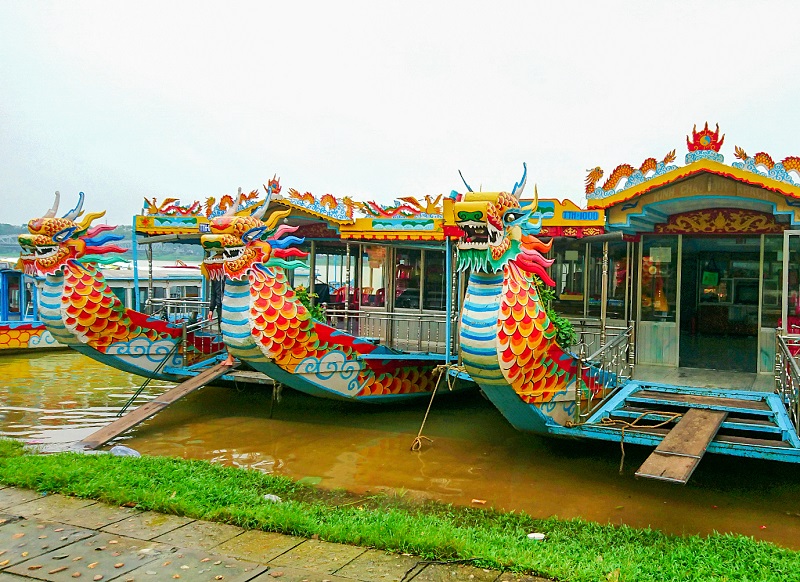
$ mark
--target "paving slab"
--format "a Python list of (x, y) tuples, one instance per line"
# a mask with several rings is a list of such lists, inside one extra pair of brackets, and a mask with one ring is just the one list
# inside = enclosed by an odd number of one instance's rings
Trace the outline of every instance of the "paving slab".
[(195, 520), (189, 518), (162, 514), (150, 511), (145, 511), (122, 520), (108, 525), (101, 528), (101, 530), (114, 534), (145, 540), (151, 540)]
[(56, 523), (25, 520), (6, 522), (0, 529), (0, 569), (16, 565), (77, 542), (96, 535), (94, 531)]
[(169, 554), (174, 548), (166, 545), (104, 533), (99, 534), (32, 558), (8, 568), (9, 572), (51, 582), (73, 580), (79, 578), (85, 580), (112, 580), (128, 573), (144, 564), (152, 563)]
[(483, 569), (468, 565), (458, 564), (429, 564), (420, 572), (410, 579), (414, 582), (461, 582), (465, 581), (476, 582), (495, 582), (499, 576), (499, 572), (495, 570)]
[(200, 520), (195, 520), (158, 537), (153, 540), (180, 547), (204, 549), (206, 550), (219, 545), (243, 533), (243, 529), (232, 525)]
[(320, 572), (326, 572), (332, 574), (362, 554), (366, 552), (366, 548), (333, 543), (314, 539), (307, 540), (271, 561), (270, 565), (283, 565), (302, 568)]
[(260, 531), (250, 530), (213, 548), (213, 552), (234, 556), (241, 559), (261, 563), (268, 563), (300, 544), (306, 542), (305, 538)]
[(13, 513), (23, 516), (29, 519), (38, 519), (48, 521), (59, 521), (58, 518), (82, 508), (98, 503), (94, 500), (82, 499), (57, 494), (41, 496), (36, 499), (13, 507)]
[(5, 487), (0, 490), (0, 509), (5, 509), (34, 500), (43, 496), (35, 491), (9, 487)]
[(395, 554), (369, 549), (335, 572), (338, 575), (360, 580), (384, 580), (388, 582), (410, 579), (413, 575), (413, 570), (421, 570), (425, 564), (420, 565), (422, 558), (415, 556)]
[(219, 581), (230, 582), (245, 582), (267, 570), (267, 567), (256, 563), (199, 551), (178, 549), (175, 553), (165, 555), (152, 563), (144, 564), (129, 573), (123, 578), (132, 582), (145, 581), (155, 582), (182, 579), (193, 582)]
[(315, 572), (304, 569), (285, 567), (272, 566), (267, 572), (260, 575), (252, 580), (252, 582), (354, 582), (355, 578), (344, 577), (327, 573)]
[(55, 517), (54, 520), (71, 525), (93, 529), (99, 529), (137, 514), (142, 513), (142, 511), (137, 509), (112, 506), (104, 503), (95, 503), (63, 514)]

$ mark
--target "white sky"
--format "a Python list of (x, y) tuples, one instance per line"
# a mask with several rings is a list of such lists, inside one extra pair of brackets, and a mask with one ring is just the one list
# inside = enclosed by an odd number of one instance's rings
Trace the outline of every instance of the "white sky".
[(473, 188), (510, 189), (528, 163), (530, 189), (535, 181), (542, 197), (570, 198), (582, 205), (586, 169), (600, 165), (608, 175), (620, 162), (637, 166), (650, 155), (659, 159), (675, 147), (681, 165), (692, 124), (718, 123), (726, 136), (723, 152), (730, 164), (735, 144), (752, 154), (765, 150), (777, 160), (800, 153), (800, 79), (795, 68), (800, 51), (799, 2), (450, 2), (418, 1), (238, 2), (45, 2), (1, 0), (0, 19), (0, 222), (20, 224), (47, 211), (56, 188), (62, 192), (62, 211), (72, 207), (80, 189), (87, 193), (86, 210), (108, 209), (108, 222), (129, 224), (145, 197), (179, 197), (183, 203), (259, 187), (276, 172), (286, 188), (389, 202), (400, 196), (446, 193), (463, 187), (456, 171), (460, 168)]

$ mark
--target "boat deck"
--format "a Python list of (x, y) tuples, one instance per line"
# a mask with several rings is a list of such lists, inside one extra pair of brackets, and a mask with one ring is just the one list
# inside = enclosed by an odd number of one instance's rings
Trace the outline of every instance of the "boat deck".
[(660, 384), (667, 384), (700, 388), (722, 388), (736, 390), (745, 390), (771, 393), (775, 390), (774, 377), (771, 373), (750, 373), (727, 370), (716, 370), (696, 368), (638, 365), (634, 368), (634, 380), (645, 382), (656, 382)]

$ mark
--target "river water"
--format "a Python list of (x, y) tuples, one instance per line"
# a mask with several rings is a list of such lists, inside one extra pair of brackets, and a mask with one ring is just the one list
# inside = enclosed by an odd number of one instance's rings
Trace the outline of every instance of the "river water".
[[(422, 434), (433, 440), (424, 442), (421, 452), (409, 451), (425, 415), (427, 401), (404, 407), (372, 407), (314, 399), (284, 388), (281, 400), (273, 405), (271, 388), (253, 390), (207, 387), (182, 399), (116, 441), (147, 454), (201, 459), (263, 471), (364, 494), (379, 491), (392, 491), (417, 498), (430, 498), (458, 504), (522, 511), (538, 517), (582, 518), (599, 522), (654, 528), (673, 534), (735, 532), (800, 550), (800, 466), (707, 455), (687, 487), (636, 479), (632, 476), (649, 451), (627, 446), (623, 474), (618, 474), (621, 454), (619, 444), (564, 441), (520, 434), (479, 394), (436, 397)], [(51, 448), (77, 441), (114, 419), (117, 411), (142, 383), (142, 379), (102, 365), (76, 353), (67, 351), (38, 355), (0, 355), (0, 434)], [(140, 405), (163, 391), (168, 384), (153, 382), (136, 401)]]

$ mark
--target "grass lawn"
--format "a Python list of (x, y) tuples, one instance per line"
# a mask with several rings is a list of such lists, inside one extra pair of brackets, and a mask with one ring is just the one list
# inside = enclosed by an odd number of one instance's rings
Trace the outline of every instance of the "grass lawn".
[[(0, 439), (0, 483), (119, 504), (133, 504), (142, 509), (232, 524), (248, 528), (309, 537), (315, 534), (322, 540), (415, 554), (427, 559), (449, 560), (458, 559), (472, 560), (475, 566), (530, 573), (563, 581), (616, 581), (715, 580), (744, 581), (767, 580), (800, 580), (800, 553), (738, 535), (671, 536), (653, 530), (598, 524), (581, 520), (536, 519), (523, 513), (508, 513), (429, 502), (421, 503), (405, 500), (401, 494), (357, 497), (343, 491), (329, 491), (281, 477), (199, 461), (157, 457), (138, 458), (64, 453), (49, 455), (27, 454), (18, 442)], [(533, 531), (546, 534), (545, 541), (532, 541), (526, 536)], [(263, 499), (266, 493), (281, 497), (280, 503)]]

